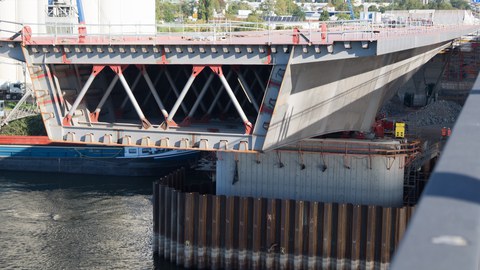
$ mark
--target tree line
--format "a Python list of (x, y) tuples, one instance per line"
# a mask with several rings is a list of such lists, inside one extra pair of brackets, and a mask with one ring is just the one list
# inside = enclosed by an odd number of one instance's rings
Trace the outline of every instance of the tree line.
[[(189, 0), (185, 0), (175, 3), (162, 0), (156, 0), (156, 15), (157, 21), (170, 22), (185, 22), (189, 21), (208, 22), (214, 18), (214, 14), (221, 14), (228, 20), (237, 20), (237, 15), (239, 10), (250, 10), (251, 12), (245, 21), (256, 22), (262, 21), (262, 16), (268, 15), (287, 16), (295, 16), (302, 20), (306, 17), (302, 7), (305, 0), (297, 4), (291, 0), (266, 0), (261, 2), (258, 9), (254, 9), (249, 5), (247, 1), (229, 1), (228, 3), (224, 0), (201, 0), (195, 1)], [(392, 1), (388, 7), (382, 6), (378, 8), (373, 5), (369, 7), (369, 11), (385, 12), (387, 10), (435, 9), (460, 9), (467, 10), (471, 8), (469, 3), (465, 0), (434, 0), (424, 5), (421, 0), (390, 0)], [(349, 11), (347, 0), (328, 0), (328, 6), (334, 7), (338, 11)], [(361, 11), (363, 11), (363, 6), (353, 6), (355, 17), (358, 18)], [(322, 10), (320, 20), (324, 21), (329, 19), (328, 11)], [(338, 19), (350, 19), (350, 14), (339, 14)], [(384, 2), (381, 0), (372, 0), (372, 2)]]

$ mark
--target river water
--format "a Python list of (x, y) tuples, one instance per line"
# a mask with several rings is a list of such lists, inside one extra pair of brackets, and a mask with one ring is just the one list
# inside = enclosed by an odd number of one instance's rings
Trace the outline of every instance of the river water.
[(130, 177), (109, 177), (105, 176), (15, 172), (0, 171), (0, 268), (5, 269), (177, 269), (177, 267), (152, 257), (152, 186), (153, 178)]

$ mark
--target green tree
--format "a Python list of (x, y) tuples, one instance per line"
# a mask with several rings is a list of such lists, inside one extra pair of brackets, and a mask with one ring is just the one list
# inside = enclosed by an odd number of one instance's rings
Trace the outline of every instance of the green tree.
[(262, 12), (263, 15), (270, 15), (274, 12), (275, 8), (275, 1), (273, 0), (266, 0), (261, 3), (259, 8)]
[(470, 10), (471, 8), (470, 4), (467, 1), (463, 0), (450, 0), (450, 4), (451, 4), (453, 8), (464, 10)]
[(203, 20), (206, 22), (207, 22), (212, 18), (213, 12), (213, 5), (212, 0), (200, 0), (199, 3), (198, 9), (198, 13), (199, 19)]
[(193, 15), (194, 7), (194, 2), (190, 1), (185, 1), (181, 3), (180, 4), (180, 10), (182, 17), (187, 18)]
[(368, 11), (373, 12), (378, 12), (379, 11), (377, 7), (378, 6), (372, 5), (368, 7)]
[(263, 21), (262, 17), (255, 11), (250, 14), (249, 15), (247, 19), (248, 22), (263, 22)]
[(42, 136), (47, 135), (41, 116), (37, 115), (38, 116), (33, 116), (20, 119), (13, 121), (8, 124), (1, 129), (0, 134), (5, 135), (13, 135), (36, 136)]
[(159, 1), (157, 0), (156, 9), (156, 16), (157, 20), (162, 20), (167, 22), (171, 22), (174, 21), (178, 11), (177, 6), (171, 3), (167, 2)]
[(232, 15), (236, 15), (238, 14), (238, 10), (251, 10), (251, 7), (245, 2), (231, 2), (228, 7), (226, 11), (226, 13)]
[(321, 14), (320, 15), (320, 21), (328, 21), (330, 18), (330, 16), (327, 10), (323, 10)]
[(292, 15), (297, 17), (301, 20), (304, 20), (305, 18), (305, 12), (297, 5), (296, 4), (293, 10)]
[(434, 1), (429, 2), (428, 7), (428, 8), (433, 9), (443, 10), (454, 9), (448, 0), (436, 0)]
[(423, 3), (418, 0), (400, 0), (396, 1), (393, 7), (393, 9), (407, 10), (418, 9), (422, 9), (424, 8)]

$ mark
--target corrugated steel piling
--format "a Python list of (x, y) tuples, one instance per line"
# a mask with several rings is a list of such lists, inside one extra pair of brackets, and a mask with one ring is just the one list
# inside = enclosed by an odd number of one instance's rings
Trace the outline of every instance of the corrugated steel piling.
[(177, 171), (155, 184), (154, 233), (158, 232), (158, 248), (157, 252), (160, 256), (186, 268), (211, 269), (362, 269), (386, 269), (397, 246), (405, 231), (406, 225), (412, 214), (412, 207), (396, 208), (342, 204), (230, 196), (218, 196), (185, 191), (190, 189), (183, 184), (183, 171)]
[(158, 201), (159, 197), (159, 186), (156, 182), (153, 185), (153, 231), (154, 235), (153, 240), (153, 250), (154, 254), (158, 254), (158, 250), (159, 224), (159, 220), (158, 216), (159, 212), (159, 205)]

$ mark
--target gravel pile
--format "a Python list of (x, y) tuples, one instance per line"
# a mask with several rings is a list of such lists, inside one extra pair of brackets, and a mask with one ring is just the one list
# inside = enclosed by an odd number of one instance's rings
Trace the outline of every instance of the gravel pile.
[(406, 117), (407, 122), (414, 125), (418, 126), (441, 125), (446, 125), (451, 124), (455, 122), (462, 108), (461, 106), (454, 102), (441, 100), (436, 101), (436, 102), (429, 104), (418, 111), (410, 113)]
[(400, 116), (404, 116), (406, 111), (406, 108), (399, 99), (395, 96), (380, 109), (379, 114), (383, 114), (384, 115), (388, 118), (396, 117)]

